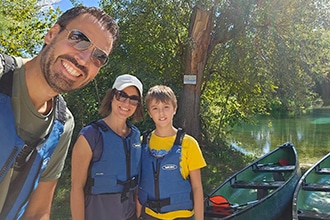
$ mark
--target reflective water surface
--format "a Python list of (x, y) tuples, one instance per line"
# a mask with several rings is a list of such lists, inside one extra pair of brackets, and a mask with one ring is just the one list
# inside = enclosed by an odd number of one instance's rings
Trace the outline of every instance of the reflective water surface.
[(269, 152), (285, 142), (290, 142), (294, 144), (298, 154), (300, 164), (309, 166), (319, 160), (330, 151), (330, 109), (316, 109), (310, 114), (295, 118), (282, 118), (264, 117), (260, 118), (255, 125), (249, 125), (245, 124), (240, 127), (236, 127), (230, 137), (231, 142), (233, 147), (245, 153), (251, 153), (259, 156)]

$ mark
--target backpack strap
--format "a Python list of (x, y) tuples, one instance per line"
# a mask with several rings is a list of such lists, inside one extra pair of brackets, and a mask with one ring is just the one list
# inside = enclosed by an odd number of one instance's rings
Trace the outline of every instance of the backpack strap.
[(177, 131), (176, 139), (175, 140), (174, 145), (180, 145), (181, 147), (183, 139), (185, 134), (186, 134), (185, 130), (182, 128), (178, 128)]
[(142, 140), (141, 144), (147, 144), (149, 141), (152, 131), (153, 130), (147, 130), (143, 132), (142, 136)]
[(4, 54), (0, 54), (1, 64), (2, 62), (3, 68), (3, 73), (6, 73), (10, 71), (14, 71), (17, 65), (16, 60), (15, 61), (14, 57)]
[(17, 65), (16, 60), (11, 56), (9, 56), (5, 54), (0, 54), (0, 57), (1, 63), (3, 67), (3, 71), (4, 72), (0, 73), (0, 92), (9, 96), (11, 96), (12, 92), (13, 73)]
[(55, 116), (55, 120), (56, 119), (62, 123), (64, 125), (66, 121), (67, 117), (66, 119), (66, 106), (67, 106), (65, 101), (63, 97), (61, 95), (57, 95), (56, 98)]
[[(174, 145), (180, 145), (181, 147), (183, 139), (185, 134), (186, 134), (185, 130), (182, 128), (178, 128), (177, 131), (176, 137), (174, 143)], [(151, 136), (152, 130), (145, 130), (147, 131), (143, 132), (142, 137), (142, 144), (147, 144), (149, 141)]]

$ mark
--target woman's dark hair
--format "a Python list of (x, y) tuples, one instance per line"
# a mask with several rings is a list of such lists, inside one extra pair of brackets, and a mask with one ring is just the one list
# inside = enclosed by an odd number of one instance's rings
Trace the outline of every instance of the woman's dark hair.
[[(99, 112), (102, 117), (106, 117), (107, 116), (111, 113), (112, 109), (112, 102), (115, 95), (118, 90), (116, 89), (108, 89), (105, 96), (102, 101), (101, 105), (99, 109)], [(140, 97), (140, 93), (138, 92), (140, 99), (140, 101), (136, 108), (135, 112), (132, 117), (133, 117), (133, 122), (137, 122), (143, 119), (144, 115), (144, 113), (142, 103), (142, 97)]]

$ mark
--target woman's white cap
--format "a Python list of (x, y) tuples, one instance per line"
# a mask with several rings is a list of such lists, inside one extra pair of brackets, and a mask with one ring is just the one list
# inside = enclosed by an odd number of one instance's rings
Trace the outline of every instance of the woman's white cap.
[(113, 85), (112, 89), (123, 90), (126, 88), (130, 86), (134, 86), (139, 90), (140, 94), (141, 98), (142, 97), (143, 91), (143, 86), (139, 79), (136, 77), (132, 75), (128, 74), (124, 74), (117, 77)]

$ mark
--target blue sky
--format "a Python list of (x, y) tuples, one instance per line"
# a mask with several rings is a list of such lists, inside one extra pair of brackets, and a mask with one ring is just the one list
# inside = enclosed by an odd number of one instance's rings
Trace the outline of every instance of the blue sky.
[[(71, 0), (47, 0), (45, 1), (54, 2), (52, 3), (55, 7), (59, 6), (62, 11), (66, 11), (68, 9), (72, 7), (72, 5), (70, 1)], [(80, 3), (81, 1), (83, 5), (90, 6), (96, 6), (97, 8), (98, 4), (98, 1), (100, 0), (79, 0)]]

